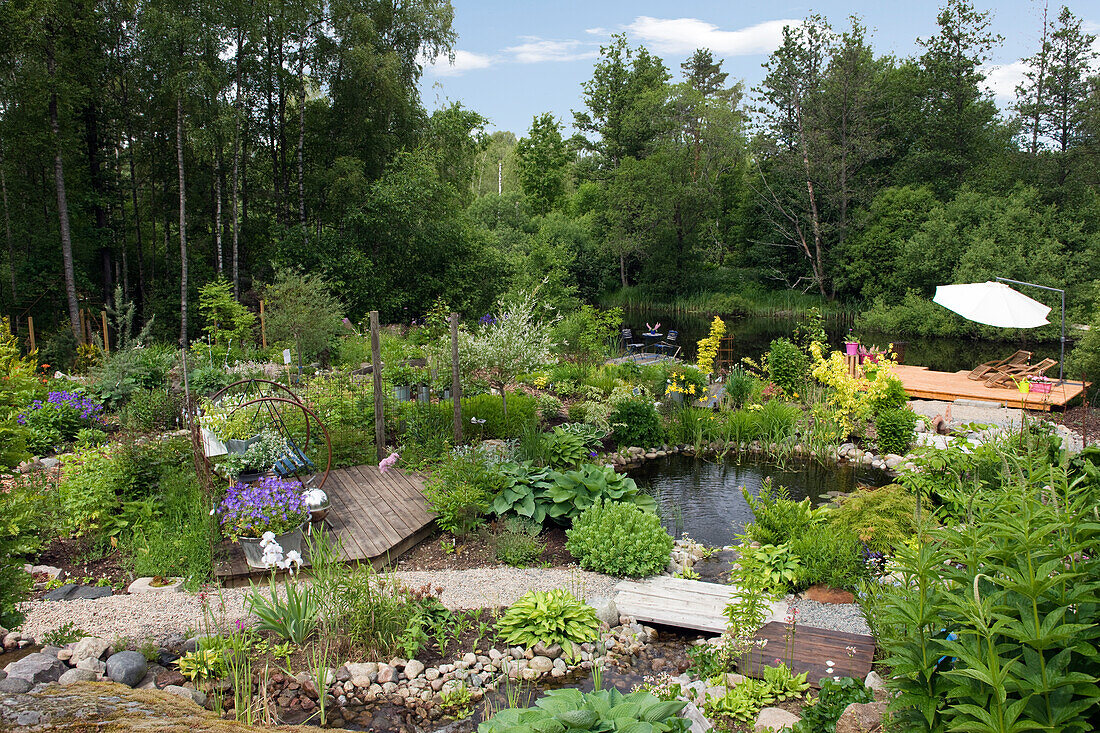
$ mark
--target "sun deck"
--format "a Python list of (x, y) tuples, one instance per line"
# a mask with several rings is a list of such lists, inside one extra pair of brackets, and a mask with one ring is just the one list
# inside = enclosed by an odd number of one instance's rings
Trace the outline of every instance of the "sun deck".
[(1014, 388), (987, 387), (983, 381), (968, 379), (968, 371), (948, 372), (933, 371), (926, 367), (905, 365), (898, 365), (894, 371), (901, 380), (908, 395), (913, 398), (952, 401), (962, 399), (989, 402), (1015, 408), (1048, 411), (1055, 407), (1063, 407), (1084, 392), (1085, 386), (1081, 381), (1068, 381), (1054, 385), (1049, 393), (1030, 392), (1025, 394)]

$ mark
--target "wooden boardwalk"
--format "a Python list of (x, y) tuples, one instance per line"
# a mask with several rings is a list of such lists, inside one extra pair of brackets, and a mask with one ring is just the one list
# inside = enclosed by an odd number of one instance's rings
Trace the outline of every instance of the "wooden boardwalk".
[[(383, 474), (377, 466), (370, 465), (331, 470), (324, 488), (332, 505), (323, 525), (340, 543), (342, 562), (362, 561), (380, 565), (396, 558), (430, 535), (433, 529), (433, 518), (423, 494), (423, 477), (393, 469)], [(226, 585), (266, 576), (268, 571), (249, 568), (238, 545), (231, 542), (225, 542), (219, 547), (221, 558), (216, 564), (215, 576)]]
[(1047, 411), (1054, 407), (1064, 407), (1068, 402), (1081, 395), (1085, 387), (1081, 382), (1066, 382), (1053, 386), (1051, 393), (1021, 393), (1017, 388), (1005, 388), (987, 387), (982, 381), (968, 379), (968, 371), (948, 372), (933, 371), (925, 367), (905, 365), (898, 365), (894, 371), (901, 380), (908, 395), (913, 398), (951, 401), (963, 399), (997, 403), (1008, 407)]
[[(616, 605), (621, 615), (631, 616), (638, 621), (698, 630), (716, 634), (721, 633), (726, 629), (727, 622), (724, 612), (726, 605), (738, 594), (736, 586), (681, 579), (664, 576), (658, 576), (640, 582), (623, 581), (616, 585)], [(773, 602), (768, 621), (781, 619), (786, 611), (786, 605)]]
[(754, 649), (737, 661), (738, 672), (747, 676), (760, 677), (765, 666), (775, 666), (777, 659), (788, 665), (795, 674), (808, 673), (807, 679), (814, 688), (819, 688), (821, 677), (852, 677), (863, 680), (871, 669), (876, 645), (872, 636), (821, 629), (797, 624), (792, 626), (779, 622), (765, 624), (755, 638), (768, 641), (763, 648)]

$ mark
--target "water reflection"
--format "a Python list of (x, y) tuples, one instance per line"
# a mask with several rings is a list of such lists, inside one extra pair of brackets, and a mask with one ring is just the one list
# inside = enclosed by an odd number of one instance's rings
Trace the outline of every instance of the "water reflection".
[(754, 517), (740, 490), (743, 485), (753, 497), (758, 496), (763, 481), (769, 477), (777, 484), (788, 488), (791, 497), (800, 500), (808, 496), (814, 504), (826, 503), (828, 491), (850, 492), (859, 484), (882, 486), (891, 478), (881, 470), (845, 465), (828, 468), (816, 463), (799, 461), (780, 466), (742, 457), (729, 457), (723, 461), (707, 460), (684, 455), (674, 455), (650, 461), (630, 473), (638, 484), (651, 490), (657, 500), (662, 523), (675, 537), (685, 533), (712, 548), (728, 545)]

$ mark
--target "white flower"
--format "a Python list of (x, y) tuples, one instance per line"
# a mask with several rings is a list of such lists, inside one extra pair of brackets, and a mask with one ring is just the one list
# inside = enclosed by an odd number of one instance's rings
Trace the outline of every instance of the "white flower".
[(291, 550), (286, 555), (286, 562), (289, 564), (293, 564), (296, 566), (300, 566), (302, 563), (302, 558), (299, 552), (295, 550)]
[(271, 531), (265, 531), (261, 537), (261, 545), (266, 546), (275, 542), (275, 534)]
[(832, 661), (827, 659), (826, 664), (828, 667), (832, 667), (836, 664)]

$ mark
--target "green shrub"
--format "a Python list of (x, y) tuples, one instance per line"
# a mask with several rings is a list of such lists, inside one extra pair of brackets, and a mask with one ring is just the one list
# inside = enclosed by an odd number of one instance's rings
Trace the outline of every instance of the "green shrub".
[(568, 406), (567, 413), (570, 420), (576, 422), (584, 422), (586, 419), (586, 412), (585, 403), (581, 402), (574, 402)]
[(872, 411), (876, 415), (882, 411), (903, 408), (910, 398), (904, 388), (903, 382), (897, 377), (891, 374), (885, 375), (879, 374), (875, 379), (876, 383), (881, 380), (884, 384), (881, 388), (874, 390), (874, 397), (870, 400)]
[(726, 396), (735, 407), (742, 407), (754, 399), (761, 386), (756, 378), (739, 367), (735, 367), (726, 378)]
[(657, 516), (629, 504), (600, 501), (591, 506), (575, 520), (573, 528), (567, 531), (567, 550), (587, 569), (619, 576), (644, 577), (663, 571), (668, 564), (673, 544), (672, 538), (662, 526)]
[(867, 574), (858, 540), (851, 534), (843, 531), (838, 527), (825, 524), (816, 524), (808, 526), (802, 534), (791, 539), (789, 545), (791, 552), (799, 558), (800, 568), (796, 575), (794, 590), (800, 590), (819, 583), (836, 588), (854, 590)]
[(332, 450), (332, 468), (338, 468), (369, 464), (377, 460), (373, 437), (373, 432), (369, 433), (356, 427), (329, 427), (329, 437)]
[(746, 488), (742, 486), (742, 495), (754, 514), (754, 521), (745, 526), (744, 533), (752, 540), (764, 545), (782, 545), (803, 534), (814, 521), (814, 511), (810, 504), (809, 497), (797, 502), (789, 498), (789, 492), (784, 486), (775, 486), (769, 477), (762, 484), (758, 497), (753, 497)]
[(196, 588), (213, 577), (212, 554), (211, 549), (218, 540), (216, 527), (194, 471), (188, 467), (178, 470), (162, 469), (156, 500), (159, 510), (150, 521), (140, 521), (130, 526), (121, 536), (121, 543), (135, 576), (182, 577), (187, 588)]
[(529, 649), (539, 643), (548, 646), (559, 644), (568, 652), (572, 652), (572, 645), (595, 641), (599, 631), (599, 622), (593, 609), (566, 590), (554, 589), (549, 591), (529, 591), (509, 607), (497, 624), (498, 637), (509, 646), (522, 646)]
[(803, 570), (800, 558), (792, 549), (790, 544), (775, 545), (765, 544), (755, 547), (743, 542), (740, 548), (740, 562), (743, 571), (761, 579), (764, 589), (783, 591), (796, 585), (799, 575)]
[(613, 435), (620, 448), (634, 446), (646, 448), (661, 445), (665, 439), (659, 415), (651, 402), (638, 400), (627, 400), (616, 405), (609, 418), (613, 431)]
[[(830, 526), (836, 527), (839, 531), (856, 537), (873, 551), (886, 553), (918, 536), (918, 526), (915, 519), (916, 499), (908, 489), (898, 483), (879, 488), (861, 488), (840, 500), (838, 508), (827, 513), (826, 520)], [(932, 509), (931, 504), (925, 499), (924, 510), (930, 513)]]
[(787, 396), (793, 396), (802, 390), (809, 374), (809, 361), (807, 355), (789, 339), (781, 338), (772, 341), (764, 362), (765, 371), (769, 380), (780, 388)]
[(828, 677), (821, 679), (820, 695), (815, 705), (804, 707), (801, 712), (802, 717), (791, 729), (791, 733), (835, 733), (837, 721), (848, 706), (854, 703), (868, 703), (874, 701), (874, 695), (861, 681), (849, 677), (838, 680)]
[(514, 531), (505, 527), (493, 537), (494, 552), (496, 559), (514, 567), (526, 567), (539, 559), (546, 547), (540, 540), (524, 531)]
[(462, 537), (485, 522), (484, 516), (488, 510), (495, 494), (502, 488), (501, 474), (487, 463), (484, 457), (475, 453), (450, 453), (436, 467), (428, 481), (424, 494), (436, 515), (436, 523), (441, 529)]
[(44, 633), (40, 639), (40, 643), (46, 646), (64, 647), (90, 635), (82, 629), (76, 626), (74, 622), (70, 621), (64, 623), (59, 626)]
[(124, 429), (136, 432), (155, 432), (174, 428), (178, 423), (181, 406), (165, 388), (158, 389), (140, 389), (131, 393), (129, 401), (120, 413), (120, 423)]
[(561, 400), (553, 395), (549, 394), (540, 394), (537, 398), (536, 406), (540, 420), (544, 422), (548, 422), (557, 418), (563, 408), (563, 404)]
[(503, 709), (478, 727), (478, 733), (529, 733), (533, 731), (599, 731), (631, 733), (686, 733), (690, 726), (690, 720), (677, 716), (687, 703), (679, 701), (664, 702), (645, 691), (637, 691), (625, 695), (614, 688), (583, 693), (574, 687), (549, 691), (535, 702), (535, 706), (527, 709), (511, 708)]
[(221, 366), (211, 365), (206, 365), (191, 370), (188, 374), (188, 387), (193, 394), (209, 396), (219, 391), (235, 381), (238, 381), (236, 376), (227, 372)]
[(548, 465), (556, 469), (569, 469), (577, 467), (587, 459), (589, 452), (585, 441), (580, 435), (556, 427), (552, 434), (545, 437), (545, 448)]
[(877, 446), (880, 454), (889, 454), (906, 455), (916, 438), (916, 427), (918, 419), (917, 414), (907, 407), (883, 409), (875, 414), (875, 424), (877, 436)]
[(103, 404), (85, 395), (80, 390), (50, 390), (45, 400), (35, 400), (23, 408), (16, 417), (17, 422), (28, 430), (27, 447), (36, 454), (43, 454), (75, 440), (77, 433), (82, 429), (102, 425)]
[(78, 431), (75, 441), (75, 448), (82, 449), (96, 447), (105, 444), (108, 440), (107, 434), (102, 430), (95, 428), (85, 428)]
[[(525, 430), (533, 428), (537, 424), (536, 403), (535, 398), (520, 392), (508, 393), (507, 404), (507, 418), (505, 419), (501, 400), (498, 396), (486, 394), (462, 398), (462, 413), (464, 418), (468, 423), (471, 419), (486, 420), (480, 429), (481, 437), (503, 439), (519, 437)], [(467, 426), (467, 433), (478, 435), (478, 429), (472, 424)]]
[(801, 409), (797, 406), (778, 399), (772, 399), (764, 404), (759, 410), (753, 412), (758, 439), (768, 443), (777, 443), (782, 442), (793, 436), (802, 415)]
[(12, 630), (22, 625), (23, 615), (16, 605), (25, 600), (31, 589), (31, 576), (23, 570), (23, 563), (32, 560), (52, 530), (56, 535), (54, 506), (55, 498), (49, 493), (45, 478), (38, 474), (26, 476), (16, 475), (14, 485), (6, 491), (0, 491), (0, 583), (0, 626)]

